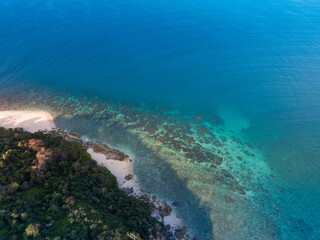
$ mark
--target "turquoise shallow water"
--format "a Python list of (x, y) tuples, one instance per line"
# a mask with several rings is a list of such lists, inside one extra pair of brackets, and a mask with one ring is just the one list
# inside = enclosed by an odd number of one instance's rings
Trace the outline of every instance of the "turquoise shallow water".
[(199, 239), (319, 239), (320, 219), (320, 163), (319, 159), (320, 119), (320, 6), (317, 2), (269, 1), (165, 1), (34, 1), (23, 2), (13, 1), (0, 1), (0, 109), (42, 109), (54, 113), (56, 126), (78, 132), (85, 137), (127, 149), (135, 155), (134, 170), (143, 189), (149, 191), (170, 202), (178, 202), (176, 211)]

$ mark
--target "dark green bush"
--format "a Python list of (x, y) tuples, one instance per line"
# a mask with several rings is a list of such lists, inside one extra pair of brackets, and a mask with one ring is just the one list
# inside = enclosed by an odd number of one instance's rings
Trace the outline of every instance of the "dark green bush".
[[(162, 234), (156, 233), (155, 227), (158, 223), (150, 215), (150, 210), (145, 203), (128, 196), (118, 188), (115, 177), (105, 168), (98, 166), (80, 144), (66, 141), (62, 138), (39, 132), (32, 134), (19, 129), (12, 129), (6, 130), (0, 127), (0, 239), (44, 239), (48, 236), (52, 239), (58, 236), (67, 239), (117, 239), (130, 239), (137, 236), (142, 239), (163, 238)], [(41, 168), (37, 169), (37, 150), (28, 148), (28, 143), (30, 139), (42, 140), (43, 147), (41, 151), (48, 154), (46, 162)]]

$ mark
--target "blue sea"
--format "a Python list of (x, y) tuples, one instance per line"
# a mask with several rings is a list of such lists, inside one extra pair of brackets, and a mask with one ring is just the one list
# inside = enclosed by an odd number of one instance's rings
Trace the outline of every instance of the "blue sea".
[(174, 210), (194, 236), (200, 239), (299, 239), (303, 240), (320, 239), (320, 2), (293, 0), (223, 0), (169, 0), (150, 1), (146, 0), (54, 0), (39, 1), (0, 0), (0, 109), (48, 110), (54, 117), (57, 127), (77, 132), (83, 137), (122, 149), (134, 156), (134, 169), (141, 188), (170, 203), (176, 202)]

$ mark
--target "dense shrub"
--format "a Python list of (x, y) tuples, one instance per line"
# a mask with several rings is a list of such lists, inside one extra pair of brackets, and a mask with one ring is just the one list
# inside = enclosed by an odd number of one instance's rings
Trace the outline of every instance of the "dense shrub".
[(32, 134), (19, 129), (12, 129), (6, 130), (0, 127), (0, 239), (53, 239), (57, 236), (66, 239), (163, 239), (162, 231), (163, 226), (150, 216), (150, 210), (145, 203), (137, 200), (133, 197), (128, 196), (118, 188), (115, 177), (105, 168), (99, 166), (93, 161), (88, 153), (77, 143), (67, 142), (62, 138), (39, 132)]

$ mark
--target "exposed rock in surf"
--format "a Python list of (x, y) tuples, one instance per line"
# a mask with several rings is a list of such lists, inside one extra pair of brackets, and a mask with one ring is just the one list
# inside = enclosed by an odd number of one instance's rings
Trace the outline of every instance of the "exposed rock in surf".
[(181, 228), (183, 229), (180, 229), (176, 231), (175, 231), (174, 235), (177, 239), (181, 240), (179, 239), (184, 239), (186, 236), (187, 231), (186, 228)]
[(122, 188), (123, 191), (127, 194), (132, 194), (134, 191), (135, 190), (131, 187), (125, 187), (127, 188)]
[(129, 156), (120, 151), (115, 149), (113, 149), (108, 146), (104, 144), (90, 143), (86, 143), (87, 148), (92, 148), (94, 152), (104, 154), (107, 160), (108, 159), (117, 160), (121, 161), (125, 161), (128, 157)]
[(74, 138), (80, 138), (80, 135), (74, 132), (70, 132), (69, 135)]
[(129, 180), (133, 179), (134, 176), (131, 174), (126, 175), (124, 178), (126, 181), (131, 181)]

